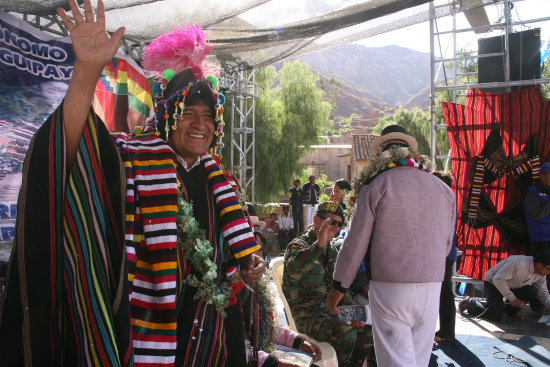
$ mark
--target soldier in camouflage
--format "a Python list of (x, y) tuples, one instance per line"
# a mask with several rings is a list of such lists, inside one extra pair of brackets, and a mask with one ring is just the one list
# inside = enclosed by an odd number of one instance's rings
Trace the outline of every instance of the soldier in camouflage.
[[(336, 203), (332, 202), (323, 202), (318, 208), (313, 220), (313, 226), (307, 233), (292, 240), (285, 253), (285, 264), (283, 274), (283, 290), (289, 304), (298, 331), (307, 335), (319, 341), (329, 342), (335, 349), (340, 366), (361, 366), (367, 354), (367, 349), (373, 345), (371, 327), (367, 326), (355, 319), (351, 325), (339, 320), (330, 314), (326, 306), (326, 299), (332, 280), (332, 275), (338, 252), (331, 241), (339, 232), (343, 224), (343, 208)], [(354, 304), (349, 293), (340, 304)]]

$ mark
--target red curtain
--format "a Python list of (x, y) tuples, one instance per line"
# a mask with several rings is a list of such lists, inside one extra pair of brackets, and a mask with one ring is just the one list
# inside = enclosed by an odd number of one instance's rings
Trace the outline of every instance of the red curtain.
[[(550, 154), (550, 104), (542, 95), (538, 86), (518, 91), (498, 94), (475, 90), (468, 90), (465, 105), (444, 102), (443, 109), (451, 148), (452, 172), (455, 179), (455, 192), (457, 196), (457, 208), (462, 208), (471, 186), (470, 172), (473, 158), (480, 154), (493, 127), (498, 127), (502, 138), (504, 151), (507, 157), (515, 156), (522, 150), (528, 139), (533, 133), (537, 133), (537, 152), (545, 160)], [(515, 253), (525, 253), (528, 247), (527, 243), (510, 247), (494, 224), (483, 228), (472, 228), (466, 222), (466, 218), (460, 215), (458, 226), (458, 247), (464, 251), (459, 273), (478, 279), (482, 279), (486, 271), (497, 262)], [(521, 193), (511, 176), (505, 175), (501, 179), (483, 186), (483, 190), (496, 212), (500, 213), (512, 204), (521, 199)]]

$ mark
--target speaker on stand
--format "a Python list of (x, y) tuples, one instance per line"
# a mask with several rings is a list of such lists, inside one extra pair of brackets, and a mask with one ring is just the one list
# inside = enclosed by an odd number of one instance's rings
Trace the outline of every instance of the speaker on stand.
[[(541, 46), (540, 39), (540, 28), (513, 33), (509, 33), (510, 77), (511, 81), (521, 80), (540, 79), (541, 75), (540, 60), (540, 50)], [(478, 60), (478, 83), (499, 82), (505, 82), (505, 55), (501, 56), (481, 57)], [(505, 34), (496, 37), (478, 39), (478, 54), (504, 53)], [(508, 87), (501, 87), (497, 88), (481, 88), (485, 91), (498, 93), (507, 91)], [(508, 90), (518, 90), (523, 87), (515, 86)]]

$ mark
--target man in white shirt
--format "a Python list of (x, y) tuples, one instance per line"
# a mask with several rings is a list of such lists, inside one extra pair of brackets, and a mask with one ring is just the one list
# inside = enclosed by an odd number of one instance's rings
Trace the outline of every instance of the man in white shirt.
[(283, 205), (282, 208), (283, 213), (278, 217), (279, 230), (277, 234), (278, 239), (281, 251), (285, 250), (288, 244), (294, 237), (294, 223), (292, 215), (289, 212), (289, 208), (287, 205)]
[[(513, 255), (501, 261), (485, 273), (484, 294), (487, 300), (485, 305), (475, 298), (465, 298), (459, 305), (459, 309), (462, 313), (467, 310), (468, 314), (481, 317), (491, 321), (500, 321), (504, 310), (514, 316), (527, 302), (538, 316), (542, 315), (545, 307), (550, 311), (550, 296), (547, 288), (546, 277), (550, 272), (550, 253), (546, 251), (533, 256)], [(504, 304), (503, 297), (510, 303)]]

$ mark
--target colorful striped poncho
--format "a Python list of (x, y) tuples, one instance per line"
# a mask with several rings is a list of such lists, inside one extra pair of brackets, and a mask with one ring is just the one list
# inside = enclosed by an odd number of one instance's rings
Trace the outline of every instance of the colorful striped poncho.
[[(176, 157), (172, 149), (153, 133), (148, 133), (129, 140), (117, 139), (126, 172), (126, 250), (129, 264), (128, 277), (132, 310), (132, 323), (136, 366), (146, 365), (154, 360), (157, 365), (173, 365), (175, 348), (178, 317), (187, 317), (175, 312), (181, 290), (176, 286), (178, 277), (177, 228), (176, 223), (178, 184)], [(214, 160), (206, 152), (201, 157), (217, 212), (224, 239), (229, 245), (231, 255), (236, 258), (248, 255), (259, 249), (233, 189)], [(215, 334), (220, 337), (223, 330), (222, 316), (213, 311), (213, 306), (199, 303), (196, 312), (197, 325), (204, 322), (214, 323), (221, 330), (211, 331), (215, 335), (204, 336), (196, 330), (189, 330), (193, 334), (186, 349), (190, 351), (201, 350), (199, 357), (192, 353), (186, 357), (184, 365), (210, 365), (204, 358), (216, 360), (212, 365), (221, 365), (225, 354), (222, 341), (216, 342)], [(215, 245), (214, 259), (221, 270), (221, 253)], [(188, 272), (182, 268), (189, 265), (180, 263), (180, 274)], [(156, 310), (157, 320), (150, 316), (151, 310)], [(211, 236), (210, 241), (216, 243), (218, 236)], [(166, 354), (160, 359), (158, 355), (162, 349)], [(219, 271), (218, 279), (225, 275)]]
[[(186, 352), (181, 364), (189, 366), (224, 366), (227, 356), (223, 317), (210, 305), (192, 300), (192, 292), (181, 286), (181, 277), (191, 270), (177, 249), (176, 215), (177, 211), (177, 191), (176, 158), (170, 148), (154, 135), (144, 135), (126, 142), (119, 140), (120, 154), (104, 126), (91, 114), (86, 124), (76, 161), (70, 171), (66, 171), (62, 111), (59, 107), (39, 130), (34, 138), (25, 161), (23, 182), (18, 207), (17, 233), (9, 271), (7, 289), (0, 305), (0, 357), (5, 365), (130, 366), (173, 365), (176, 357), (177, 335), (181, 332), (187, 333), (188, 345), (178, 346)], [(246, 256), (259, 248), (243, 217), (235, 195), (216, 164), (209, 156), (202, 156), (201, 160), (207, 172), (208, 184), (212, 189), (213, 211), (220, 214), (219, 222), (233, 258)], [(190, 327), (179, 330), (178, 305), (194, 312)]]

